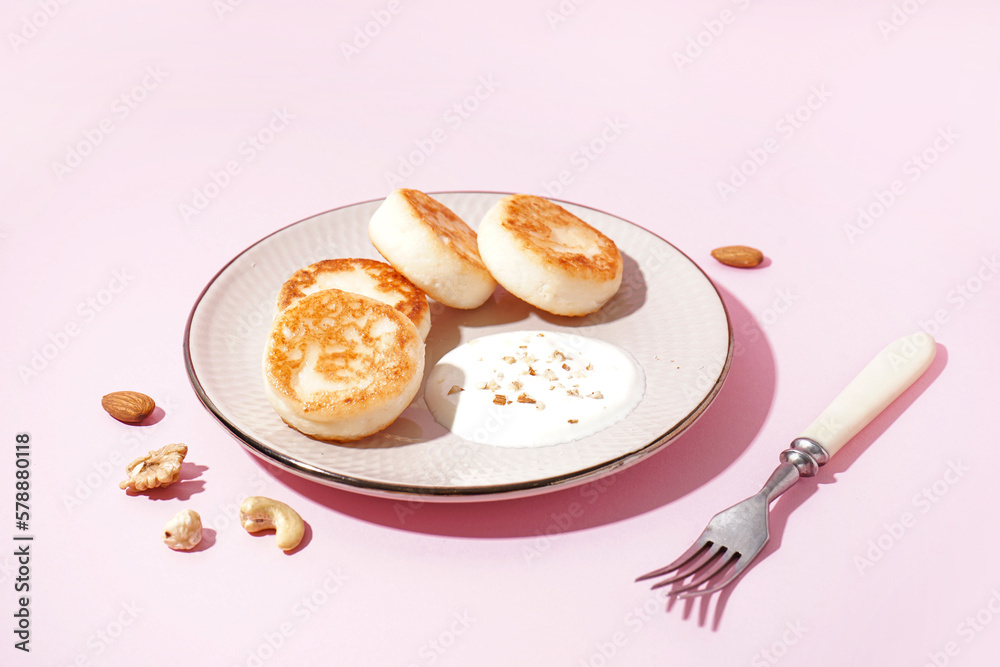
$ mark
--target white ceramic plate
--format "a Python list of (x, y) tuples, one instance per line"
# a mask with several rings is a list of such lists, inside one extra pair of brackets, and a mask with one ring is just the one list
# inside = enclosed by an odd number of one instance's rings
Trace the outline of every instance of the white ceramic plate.
[[(203, 290), (190, 315), (185, 334), (185, 359), (192, 384), (201, 401), (248, 450), (274, 464), (316, 482), (378, 496), (467, 501), (527, 495), (590, 481), (642, 459), (674, 439), (706, 409), (721, 388), (732, 357), (732, 332), (725, 306), (711, 282), (694, 262), (663, 239), (627, 221), (596, 210), (564, 202), (559, 203), (613, 239), (622, 252), (625, 264), (622, 286), (617, 295), (597, 313), (581, 318), (555, 317), (532, 308), (500, 288), (484, 306), (472, 311), (454, 310), (432, 302), (432, 329), (427, 341), (427, 372), (443, 354), (471, 338), (510, 330), (561, 330), (602, 339), (629, 351), (641, 365), (646, 379), (645, 394), (636, 409), (624, 420), (595, 435), (577, 441), (540, 448), (500, 448), (460, 439), (436, 423), (424, 405), (422, 393), (387, 430), (352, 444), (332, 444), (311, 439), (286, 426), (270, 406), (262, 388), (262, 355), (276, 296), (283, 282), (297, 269), (321, 259), (337, 257), (365, 257), (381, 259), (368, 239), (367, 224), (381, 199), (336, 209), (288, 226), (254, 244), (226, 265)], [(432, 194), (474, 227), (502, 193), (456, 192)]]

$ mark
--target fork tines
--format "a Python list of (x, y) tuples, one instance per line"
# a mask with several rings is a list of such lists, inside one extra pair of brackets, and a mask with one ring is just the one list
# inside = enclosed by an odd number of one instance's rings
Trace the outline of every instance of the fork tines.
[[(653, 585), (652, 590), (673, 584), (682, 584), (669, 590), (669, 595), (682, 598), (708, 594), (723, 588), (735, 578), (743, 568), (739, 562), (742, 555), (738, 552), (729, 553), (726, 546), (717, 547), (711, 540), (699, 540), (675, 561), (664, 567), (638, 577), (636, 581), (654, 579), (676, 571), (676, 574)], [(728, 569), (730, 570), (722, 581), (703, 589), (698, 587), (710, 582)], [(690, 581), (682, 583), (693, 576)]]

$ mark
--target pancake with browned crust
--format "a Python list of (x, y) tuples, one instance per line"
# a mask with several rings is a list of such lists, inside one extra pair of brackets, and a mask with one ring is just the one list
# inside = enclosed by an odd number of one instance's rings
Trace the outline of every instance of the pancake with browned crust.
[(531, 195), (515, 194), (502, 198), (485, 215), (478, 229), (478, 244), (481, 257), (495, 279), (512, 294), (543, 310), (557, 315), (580, 316), (599, 310), (618, 290), (622, 279), (623, 263), (621, 255), (614, 242), (598, 230), (560, 206), (546, 199)]
[(265, 390), (270, 403), (288, 425), (308, 435), (325, 440), (347, 441), (359, 439), (377, 432), (392, 423), (414, 398), (421, 383), (424, 365), (424, 345), (413, 322), (393, 307), (375, 299), (342, 290), (327, 289), (304, 296), (284, 310), (274, 319), (265, 350), (263, 368)]
[(297, 270), (281, 287), (276, 302), (276, 315), (305, 296), (324, 289), (337, 289), (364, 295), (381, 301), (395, 308), (414, 322), (422, 339), (426, 340), (431, 324), (431, 317), (426, 295), (403, 275), (386, 263), (366, 258), (343, 258), (323, 260)]
[(496, 283), (480, 257), (476, 234), (464, 221), (447, 207), (423, 192), (411, 189), (397, 189), (390, 194), (372, 216), (369, 226), (369, 237), (380, 254), (395, 268), (436, 301), (455, 308), (472, 309), (484, 304), (496, 288)]

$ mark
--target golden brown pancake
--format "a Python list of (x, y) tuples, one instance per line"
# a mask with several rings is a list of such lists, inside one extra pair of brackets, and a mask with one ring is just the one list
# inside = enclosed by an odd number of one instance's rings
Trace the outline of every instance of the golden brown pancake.
[(495, 290), (496, 283), (480, 257), (476, 234), (461, 218), (441, 203), (422, 192), (411, 189), (397, 189), (390, 194), (372, 216), (369, 226), (369, 237), (378, 251), (390, 264), (433, 299), (448, 306), (465, 309), (475, 308), (483, 304)]
[(306, 295), (325, 289), (339, 289), (364, 295), (381, 301), (395, 308), (414, 322), (423, 340), (430, 331), (431, 317), (426, 295), (403, 275), (386, 263), (364, 258), (343, 258), (323, 260), (297, 270), (283, 285), (278, 294), (276, 305), (276, 313), (285, 309)]
[(532, 195), (516, 194), (502, 198), (488, 211), (479, 225), (478, 242), (481, 257), (496, 280), (512, 294), (545, 311), (560, 315), (578, 316), (597, 311), (616, 293), (621, 283), (623, 267), (622, 257), (614, 242), (598, 230), (560, 206), (546, 199)]
[(413, 322), (393, 307), (370, 297), (335, 289), (327, 289), (305, 295), (278, 314), (273, 323), (265, 349), (263, 371), (266, 394), (273, 407), (288, 425), (306, 434), (320, 439), (346, 441), (359, 439), (385, 428), (408, 406), (419, 388), (424, 366), (424, 345)]

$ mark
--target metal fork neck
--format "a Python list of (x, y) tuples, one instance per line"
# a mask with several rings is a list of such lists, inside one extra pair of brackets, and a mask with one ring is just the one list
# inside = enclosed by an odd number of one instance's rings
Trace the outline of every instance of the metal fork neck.
[(794, 485), (800, 478), (800, 474), (797, 468), (791, 463), (781, 463), (774, 471), (766, 483), (758, 493), (758, 496), (763, 496), (768, 504), (775, 499)]
[(807, 438), (798, 438), (792, 442), (791, 447), (781, 453), (779, 457), (781, 464), (777, 467), (759, 493), (769, 503), (793, 486), (802, 477), (810, 477), (815, 475), (820, 467), (829, 461), (829, 455), (821, 445), (815, 441)]
[(784, 450), (778, 458), (784, 463), (792, 463), (798, 470), (801, 477), (810, 477), (815, 475), (820, 467), (824, 465), (829, 461), (830, 457), (826, 450), (815, 440), (800, 437), (793, 440), (789, 449)]

